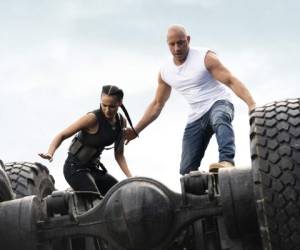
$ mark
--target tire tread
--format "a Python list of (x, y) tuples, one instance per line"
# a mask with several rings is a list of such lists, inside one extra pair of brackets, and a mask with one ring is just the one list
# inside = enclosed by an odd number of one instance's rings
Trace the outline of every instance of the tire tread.
[(12, 186), (12, 188), (16, 195), (16, 198), (20, 198), (31, 195), (36, 195), (42, 199), (47, 195), (54, 191), (54, 179), (49, 173), (49, 171), (46, 166), (42, 165), (41, 163), (19, 162), (11, 162), (5, 164), (5, 169), (10, 179)]
[(295, 250), (300, 249), (300, 146), (300, 99), (293, 99), (270, 103), (251, 113), (250, 120), (251, 131), (250, 135), (251, 145), (251, 153), (254, 182), (254, 189), (256, 200), (258, 218), (260, 226), (260, 230), (264, 246), (264, 249), (281, 250)]

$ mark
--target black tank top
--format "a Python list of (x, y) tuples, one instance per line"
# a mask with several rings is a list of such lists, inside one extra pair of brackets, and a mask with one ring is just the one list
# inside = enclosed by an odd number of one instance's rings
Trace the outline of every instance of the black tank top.
[(87, 133), (87, 132), (82, 130), (78, 132), (76, 136), (83, 144), (90, 147), (97, 148), (99, 153), (100, 154), (106, 146), (108, 146), (117, 141), (121, 135), (121, 129), (122, 131), (120, 119), (123, 119), (121, 115), (117, 114), (116, 117), (116, 123), (114, 127), (110, 124), (102, 112), (100, 108), (91, 112), (95, 114), (98, 124), (98, 131), (94, 134)]

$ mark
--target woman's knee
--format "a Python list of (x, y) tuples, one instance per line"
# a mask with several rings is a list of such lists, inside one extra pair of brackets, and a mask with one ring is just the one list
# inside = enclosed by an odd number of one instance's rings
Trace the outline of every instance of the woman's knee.
[(92, 172), (92, 176), (94, 177), (96, 184), (99, 190), (102, 195), (105, 195), (109, 189), (113, 187), (114, 185), (118, 183), (118, 180), (111, 175), (107, 173), (103, 174), (99, 174), (94, 172)]
[(65, 175), (65, 178), (69, 185), (76, 191), (89, 191), (98, 192), (98, 191), (97, 187), (93, 178), (88, 171), (80, 170), (82, 171), (77, 171), (69, 175)]

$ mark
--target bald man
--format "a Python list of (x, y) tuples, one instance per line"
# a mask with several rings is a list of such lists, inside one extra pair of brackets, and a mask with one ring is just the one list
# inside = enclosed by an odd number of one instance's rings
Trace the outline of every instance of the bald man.
[[(231, 99), (231, 91), (233, 92), (247, 104), (249, 111), (255, 108), (255, 102), (250, 93), (243, 83), (234, 76), (221, 62), (213, 51), (207, 48), (198, 48), (190, 47), (190, 37), (183, 26), (177, 25), (172, 25), (167, 32), (167, 43), (172, 56), (161, 68), (158, 77), (158, 85), (154, 99), (146, 110), (142, 118), (134, 128), (139, 133), (158, 117), (170, 95), (173, 88), (183, 95), (189, 104), (191, 108), (186, 127), (184, 133), (182, 145), (182, 153), (180, 167), (180, 173), (183, 175), (198, 169), (206, 149), (213, 134), (215, 134), (217, 139), (219, 154), (219, 162), (211, 164), (208, 169), (212, 172), (217, 172), (219, 168), (234, 166), (235, 147), (234, 136), (234, 132), (231, 124), (234, 116), (234, 108)], [(137, 136), (132, 129), (128, 129), (125, 133), (127, 143)]]

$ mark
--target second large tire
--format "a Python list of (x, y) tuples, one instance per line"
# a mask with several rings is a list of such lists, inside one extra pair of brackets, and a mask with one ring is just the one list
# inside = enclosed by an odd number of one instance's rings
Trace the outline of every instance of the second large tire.
[(296, 250), (300, 249), (300, 99), (292, 99), (271, 103), (256, 109), (250, 116), (251, 132), (251, 153), (253, 173), (255, 197), (259, 224), (264, 247), (265, 250)]
[(14, 198), (14, 193), (13, 193), (9, 179), (4, 169), (4, 165), (2, 161), (0, 159), (0, 202), (4, 201), (11, 200)]
[(36, 195), (41, 199), (52, 193), (55, 190), (54, 185), (55, 182), (53, 177), (49, 173), (47, 167), (39, 163), (18, 162), (5, 163), (5, 169), (11, 182), (12, 188), (16, 195), (16, 198), (20, 198), (31, 195)]

